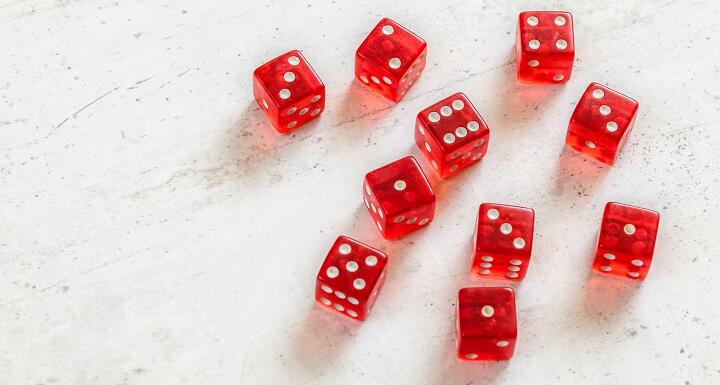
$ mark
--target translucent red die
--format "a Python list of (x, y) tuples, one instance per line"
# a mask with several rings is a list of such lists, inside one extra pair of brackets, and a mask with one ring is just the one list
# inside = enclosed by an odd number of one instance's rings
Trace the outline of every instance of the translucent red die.
[(655, 211), (638, 207), (612, 202), (608, 202), (605, 207), (603, 215), (593, 267), (594, 271), (603, 274), (626, 278), (641, 280), (645, 279), (652, 262), (659, 224), (659, 213)]
[(459, 359), (472, 361), (479, 360), (508, 360), (513, 356), (517, 337), (517, 324), (514, 292), (511, 288), (503, 287), (470, 287), (460, 289), (458, 296), (456, 320), (457, 324), (457, 355)]
[(575, 51), (572, 15), (568, 12), (558, 11), (527, 11), (519, 14), (516, 38), (516, 64), (518, 81), (524, 83), (547, 84), (568, 82), (572, 72)]
[(514, 280), (522, 280), (526, 275), (529, 265), (532, 251), (534, 230), (534, 211), (529, 208), (491, 203), (482, 203), (479, 208), (475, 231), (473, 238), (473, 250), (471, 271), (474, 275), (485, 278), (492, 278)]
[(325, 87), (323, 83), (302, 54), (298, 50), (293, 50), (273, 59), (257, 68), (253, 75), (253, 90), (255, 98), (265, 116), (277, 131), (284, 133), (301, 126), (321, 114), (325, 107)]
[(397, 102), (401, 100), (423, 71), (426, 63), (427, 44), (423, 39), (391, 19), (384, 18), (373, 29), (357, 49), (355, 59), (355, 75), (358, 80), (381, 94), (392, 101)]
[(487, 152), (490, 132), (487, 125), (473, 105), (463, 93), (457, 93), (434, 104), (420, 112), (416, 117), (415, 142), (435, 170), (444, 178), (451, 176), (481, 160)]
[(566, 137), (566, 144), (575, 150), (611, 166), (615, 161), (617, 156), (634, 124), (639, 106), (638, 102), (629, 97), (597, 83), (591, 83), (580, 99), (574, 111), (570, 120)]
[(433, 220), (434, 216), (436, 198), (431, 186), (417, 162), (411, 155), (400, 159), (366, 174), (363, 189), (363, 198), (373, 220), (384, 238), (389, 239), (394, 239), (424, 227)]
[(387, 256), (378, 250), (345, 236), (339, 236), (328, 253), (317, 275), (315, 300), (323, 307), (352, 319), (363, 320), (369, 315), (376, 298), (384, 283), (387, 260)]

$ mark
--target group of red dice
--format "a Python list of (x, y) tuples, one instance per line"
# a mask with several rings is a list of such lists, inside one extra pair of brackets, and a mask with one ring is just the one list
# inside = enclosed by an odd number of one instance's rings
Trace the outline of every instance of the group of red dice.
[[(481, 160), (487, 152), (490, 129), (464, 93), (456, 93), (419, 112), (414, 127), (415, 143), (441, 178), (448, 178)], [(363, 187), (363, 199), (375, 225), (385, 239), (395, 239), (427, 226), (434, 219), (436, 198), (431, 185), (415, 159), (408, 156), (367, 173)], [(317, 275), (315, 299), (320, 305), (352, 319), (365, 320), (385, 280), (388, 257), (381, 251), (344, 236), (339, 236), (329, 251)], [(530, 208), (482, 202), (479, 209), (473, 237), (472, 274), (477, 277), (519, 281), (525, 277), (530, 263), (534, 232), (534, 211)], [(285, 133), (306, 123), (321, 114), (325, 105), (325, 86), (303, 56), (295, 49), (264, 64), (254, 71), (254, 95), (266, 117), (279, 132)], [(457, 355), (460, 360), (507, 360), (513, 355), (517, 334), (514, 292), (511, 287), (469, 287), (459, 290), (457, 306)], [(357, 80), (394, 102), (400, 102), (426, 66), (427, 43), (408, 29), (387, 18), (379, 22), (357, 49), (355, 61), (355, 75)], [(552, 84), (567, 82), (571, 75), (575, 52), (572, 14), (567, 12), (535, 11), (519, 13), (516, 46), (517, 78), (521, 83)], [(651, 264), (659, 222), (659, 214), (652, 210), (611, 202), (605, 206), (593, 266), (595, 272), (638, 280), (644, 279)], [(637, 101), (597, 83), (591, 83), (580, 99), (570, 119), (566, 139), (567, 146), (611, 166), (633, 125), (638, 108)]]

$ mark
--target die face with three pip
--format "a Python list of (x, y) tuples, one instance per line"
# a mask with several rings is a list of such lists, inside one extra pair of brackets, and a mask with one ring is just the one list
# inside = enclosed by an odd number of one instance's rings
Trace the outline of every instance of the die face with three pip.
[(558, 11), (527, 11), (519, 14), (516, 38), (516, 61), (518, 81), (522, 83), (541, 84), (552, 84), (568, 82), (572, 72), (575, 51), (572, 15), (568, 12)]
[(334, 243), (327, 255), (317, 275), (315, 300), (323, 307), (342, 315), (360, 321), (364, 320), (369, 314), (386, 277), (387, 256), (378, 250), (345, 236), (339, 236)]
[(638, 280), (644, 280), (652, 262), (659, 224), (659, 212), (647, 209), (614, 202), (610, 202), (606, 204), (598, 237), (598, 242), (593, 267), (594, 271), (600, 274)]
[(373, 29), (357, 49), (355, 59), (355, 77), (362, 83), (378, 92), (389, 100), (396, 102), (401, 100), (423, 71), (426, 63), (427, 43), (420, 37), (391, 19), (383, 18)]
[(434, 219), (436, 197), (430, 184), (417, 162), (412, 156), (407, 156), (370, 172), (366, 174), (363, 189), (363, 200), (376, 226), (385, 239), (395, 239), (414, 231), (423, 228)]
[(257, 68), (253, 75), (253, 88), (254, 96), (263, 113), (277, 131), (281, 133), (286, 133), (314, 119), (321, 114), (325, 107), (325, 87), (323, 83), (302, 54), (298, 50), (293, 50), (273, 59)]
[(566, 137), (566, 144), (573, 149), (610, 166), (614, 163), (634, 124), (639, 106), (638, 102), (627, 96), (597, 83), (591, 83), (581, 97), (571, 117)]
[(457, 356), (460, 360), (466, 361), (489, 360), (508, 360), (513, 356), (517, 338), (517, 323), (514, 290), (510, 288), (504, 287), (468, 287), (459, 290), (456, 308)]
[(417, 115), (414, 135), (416, 144), (432, 166), (443, 179), (455, 175), (460, 171), (478, 162), (484, 157), (488, 150), (490, 130), (487, 125), (473, 105), (463, 93), (456, 93), (438, 102), (423, 110)]
[(524, 279), (528, 269), (531, 257), (534, 234), (534, 212), (531, 208), (491, 203), (482, 203), (479, 208), (473, 240), (473, 251), (471, 267), (471, 271), (476, 277), (501, 279), (517, 281)]

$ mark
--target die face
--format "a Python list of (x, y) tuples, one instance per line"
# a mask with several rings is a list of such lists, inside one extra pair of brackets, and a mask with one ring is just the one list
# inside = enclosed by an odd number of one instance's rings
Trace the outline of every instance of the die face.
[(435, 208), (435, 195), (430, 184), (414, 158), (408, 156), (372, 171), (366, 175), (363, 189), (363, 199), (373, 220), (385, 239), (394, 239), (424, 227), (433, 220)]
[(571, 117), (566, 138), (566, 144), (575, 150), (609, 165), (613, 164), (629, 133), (632, 129), (639, 106), (638, 102), (627, 96), (597, 83), (591, 83), (580, 99)]
[(339, 236), (328, 253), (318, 273), (316, 281), (316, 301), (322, 306), (342, 315), (358, 320), (364, 320), (368, 315), (385, 280), (385, 270), (387, 262), (387, 256), (380, 251), (350, 238), (343, 236)]
[(606, 206), (604, 211), (593, 268), (596, 272), (626, 278), (642, 280), (646, 277), (652, 261), (659, 223), (659, 214), (652, 210), (622, 204), (613, 202), (609, 202)]
[(571, 13), (560, 11), (528, 11), (519, 14), (516, 38), (516, 55), (517, 77), (520, 82), (525, 83), (544, 84), (563, 83), (569, 80), (572, 72), (575, 49), (574, 42), (573, 21)]
[(307, 61), (299, 51), (292, 50), (258, 67), (254, 72), (254, 80), (253, 84), (255, 98), (266, 117), (279, 132), (284, 133), (301, 126), (319, 115), (325, 109), (325, 86)]
[(506, 360), (511, 358), (514, 352), (517, 336), (517, 323), (514, 293), (511, 288), (491, 287), (460, 288), (456, 309), (457, 347), (457, 357), (462, 360)]
[(480, 161), (487, 153), (490, 131), (487, 125), (470, 101), (463, 93), (456, 93), (421, 111), (416, 118), (415, 139), (416, 143), (426, 158), (441, 177), (445, 178), (455, 175), (460, 171)]
[(490, 203), (482, 203), (479, 208), (473, 240), (474, 244), (471, 269), (472, 273), (479, 277), (513, 280), (522, 280), (525, 276), (529, 266), (533, 243), (534, 227), (534, 213), (532, 209), (523, 207)]
[(391, 19), (384, 18), (372, 30), (356, 51), (355, 68), (355, 74), (358, 81), (375, 90), (392, 101), (399, 102), (423, 71), (426, 63), (427, 44), (423, 39)]

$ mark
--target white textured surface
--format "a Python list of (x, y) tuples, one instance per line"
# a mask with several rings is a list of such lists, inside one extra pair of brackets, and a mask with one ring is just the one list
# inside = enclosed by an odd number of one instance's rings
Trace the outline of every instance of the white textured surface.
[[(2, 0), (0, 10), (0, 385), (96, 384), (720, 384), (719, 186), (720, 120), (720, 3), (714, 1), (530, 2), (415, 1), (403, 3), (377, 0), (311, 2)], [(490, 151), (482, 164), (436, 186), (439, 199), (437, 220), (427, 229), (397, 242), (381, 241), (361, 203), (361, 179), (365, 172), (409, 153), (420, 157), (412, 141), (413, 119), (418, 110), (455, 91), (465, 91), (492, 128)], [(508, 363), (460, 364), (454, 358), (454, 300), (459, 287), (474, 283), (468, 273), (470, 240), (477, 205), (484, 200), (532, 206), (537, 212), (535, 255), (527, 280), (516, 287), (520, 334), (516, 356)], [(369, 320), (360, 326), (313, 307), (313, 276), (336, 235), (343, 233), (385, 250), (391, 257), (388, 282)], [(328, 107), (321, 119), (286, 136), (275, 135), (252, 100), (251, 71), (264, 61), (292, 48), (301, 49), (328, 86)], [(590, 277), (590, 256), (604, 203), (612, 199), (661, 211), (660, 237), (650, 275), (642, 285), (631, 287)], [(392, 17), (429, 41), (429, 66), (404, 101), (394, 107), (352, 81), (353, 52), (365, 35), (382, 16)], [(572, 82), (562, 87), (518, 87), (514, 79), (513, 47), (517, 12), (534, 8), (571, 10), (576, 20), (577, 60)], [(616, 166), (607, 169), (562, 149), (566, 123), (577, 99), (590, 81), (600, 81), (641, 101), (637, 124)]]

